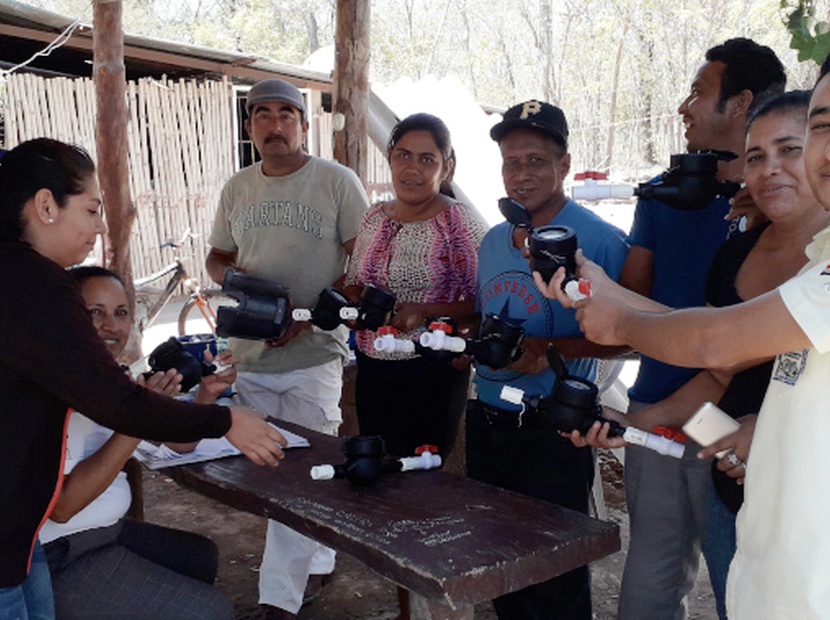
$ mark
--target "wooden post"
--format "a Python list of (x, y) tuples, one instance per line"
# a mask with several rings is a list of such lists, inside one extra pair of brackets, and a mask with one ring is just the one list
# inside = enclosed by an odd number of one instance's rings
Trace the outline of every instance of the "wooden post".
[[(133, 309), (135, 304), (130, 250), (130, 234), (136, 211), (130, 195), (128, 157), (128, 114), (126, 102), (126, 74), (124, 60), (124, 37), (122, 23), (122, 0), (94, 0), (93, 55), (93, 78), (96, 95), (96, 142), (98, 157), (98, 179), (103, 198), (109, 233), (109, 266), (123, 277), (126, 285), (130, 304)], [(131, 338), (132, 350), (125, 351), (126, 357), (140, 357), (140, 344), (135, 351), (135, 338)]]
[(334, 156), (336, 160), (354, 170), (365, 186), (367, 179), (367, 152), (369, 85), (368, 79), (370, 40), (370, 0), (337, 0), (337, 22), (335, 42), (336, 56), (334, 79)]

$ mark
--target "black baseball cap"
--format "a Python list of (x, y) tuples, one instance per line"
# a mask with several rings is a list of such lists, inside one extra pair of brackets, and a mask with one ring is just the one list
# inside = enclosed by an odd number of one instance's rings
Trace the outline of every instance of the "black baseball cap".
[(511, 107), (504, 113), (502, 121), (491, 128), (490, 135), (493, 140), (500, 143), (508, 133), (519, 128), (531, 128), (550, 136), (562, 147), (567, 148), (567, 143), (569, 132), (564, 112), (559, 107), (537, 100), (530, 100)]
[(246, 109), (249, 115), (254, 105), (259, 103), (274, 102), (280, 102), (287, 103), (298, 109), (304, 116), (305, 112), (305, 104), (303, 96), (295, 86), (283, 80), (274, 78), (261, 81), (255, 84), (249, 91), (247, 95)]

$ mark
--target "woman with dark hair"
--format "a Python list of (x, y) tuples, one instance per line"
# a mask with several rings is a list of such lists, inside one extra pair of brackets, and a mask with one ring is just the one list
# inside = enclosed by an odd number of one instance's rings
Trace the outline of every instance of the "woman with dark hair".
[(9, 151), (0, 162), (0, 287), (4, 292), (0, 300), (0, 377), (4, 397), (0, 403), (0, 452), (5, 460), (0, 480), (0, 617), (49, 618), (54, 614), (48, 570), (37, 535), (61, 491), (66, 426), (69, 409), (77, 409), (98, 423), (128, 435), (155, 440), (189, 441), (224, 435), (255, 463), (276, 465), (285, 438), (249, 409), (181, 403), (143, 388), (125, 375), (96, 333), (78, 288), (64, 269), (83, 261), (105, 229), (94, 165), (84, 149), (44, 138), (26, 142)]
[[(208, 620), (233, 619), (233, 603), (213, 586), (218, 566), (218, 548), (209, 538), (193, 533), (126, 518), (133, 496), (123, 468), (141, 440), (102, 427), (79, 412), (73, 410), (67, 428), (65, 474), (62, 491), (40, 533), (50, 570), (56, 615), (60, 619), (85, 618), (94, 614), (111, 618), (132, 617)], [(116, 360), (126, 345), (134, 318), (129, 308), (124, 283), (116, 273), (100, 267), (86, 266), (68, 270), (78, 285), (99, 337)], [(212, 404), (232, 384), (237, 374), (232, 365), (240, 360), (229, 351), (222, 351), (216, 358), (228, 369), (203, 377), (194, 400), (199, 403)], [(146, 377), (139, 375), (138, 381), (157, 392), (172, 395), (178, 394), (182, 376), (172, 369)], [(181, 446), (175, 443), (172, 448), (182, 452), (192, 450), (194, 445)], [(146, 588), (147, 581), (165, 585), (157, 588)], [(214, 359), (206, 352), (207, 362)]]
[[(744, 179), (753, 201), (768, 222), (725, 242), (716, 256), (709, 274), (706, 293), (708, 303), (715, 307), (734, 305), (767, 293), (798, 274), (808, 261), (805, 249), (816, 234), (830, 224), (830, 215), (817, 200), (807, 181), (803, 155), (810, 91), (792, 91), (772, 99), (757, 109), (748, 119)], [(729, 566), (736, 550), (736, 516), (744, 500), (743, 486), (732, 478), (743, 478), (745, 471), (742, 462), (747, 458), (758, 414), (765, 396), (773, 368), (773, 359), (741, 371), (732, 376), (718, 404), (724, 411), (741, 423), (739, 440), (732, 453), (739, 457), (737, 468), (727, 459), (712, 462), (714, 490), (707, 512), (706, 533), (702, 545), (715, 595), (719, 617), (726, 620), (726, 583)]]
[[(398, 301), (391, 324), (403, 338), (412, 338), (429, 318), (449, 317), (460, 323), (471, 321), (475, 315), (477, 251), (487, 227), (476, 211), (441, 192), (442, 183), (450, 176), (454, 159), (449, 130), (438, 117), (421, 113), (404, 118), (392, 131), (388, 144), (388, 155), (396, 198), (375, 204), (364, 217), (346, 277), (347, 295), (355, 299), (368, 283), (395, 292)], [(357, 350), (356, 410), (361, 433), (382, 436), (390, 453), (405, 456), (422, 444), (437, 445), (442, 455), (449, 452), (467, 396), (470, 369), (459, 370), (448, 364), (432, 363), (415, 354), (377, 351), (374, 347), (375, 333), (364, 329), (356, 334)]]

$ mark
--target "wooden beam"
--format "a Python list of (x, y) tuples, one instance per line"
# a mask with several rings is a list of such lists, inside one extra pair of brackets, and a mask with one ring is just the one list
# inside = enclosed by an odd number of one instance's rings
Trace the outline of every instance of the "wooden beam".
[(126, 102), (126, 79), (125, 74), (121, 0), (94, 0), (93, 62), (93, 79), (96, 96), (96, 144), (98, 156), (98, 177), (107, 219), (109, 242), (109, 266), (122, 277), (126, 286), (131, 307), (134, 308), (134, 292), (130, 248), (130, 234), (137, 210), (130, 196), (128, 153), (128, 135), (127, 128), (129, 117)]
[(333, 110), (335, 114), (334, 157), (338, 161), (354, 170), (365, 185), (367, 178), (367, 150), (369, 87), (370, 21), (370, 0), (337, 0), (336, 59), (334, 78), (334, 101)]
[[(124, 55), (125, 59), (145, 62), (160, 65), (166, 65), (172, 70), (209, 73), (253, 82), (275, 77), (276, 75), (300, 88), (321, 89), (328, 90), (328, 83), (252, 66), (258, 59), (254, 57), (243, 57), (226, 61), (207, 59), (187, 54), (149, 48), (123, 42)], [(0, 24), (0, 36), (51, 43), (59, 33), (5, 24)], [(61, 46), (69, 49), (93, 53), (94, 31), (90, 39), (90, 30), (79, 30), (71, 35), (69, 39)], [(163, 74), (166, 69), (158, 71)]]

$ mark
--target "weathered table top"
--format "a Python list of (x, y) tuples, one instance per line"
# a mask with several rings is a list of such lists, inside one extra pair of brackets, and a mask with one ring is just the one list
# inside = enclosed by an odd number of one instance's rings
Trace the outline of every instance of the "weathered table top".
[(342, 463), (341, 440), (288, 424), (280, 425), (309, 439), (312, 447), (291, 449), (277, 469), (260, 468), (241, 456), (165, 470), (177, 482), (235, 508), (277, 520), (314, 539), (357, 558), (379, 574), (421, 596), (452, 609), (462, 609), (548, 579), (620, 550), (619, 527), (561, 507), (438, 470), (388, 474), (372, 487), (357, 487), (342, 479), (314, 482), (308, 473), (313, 465)]

